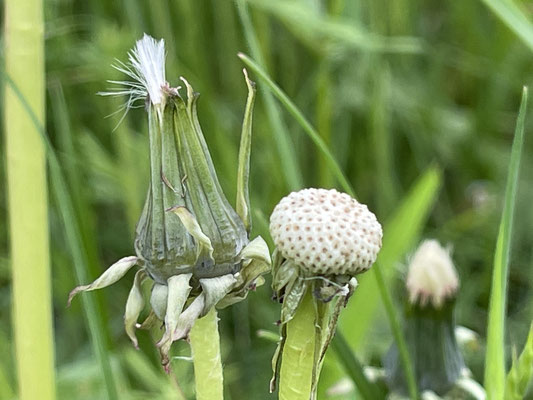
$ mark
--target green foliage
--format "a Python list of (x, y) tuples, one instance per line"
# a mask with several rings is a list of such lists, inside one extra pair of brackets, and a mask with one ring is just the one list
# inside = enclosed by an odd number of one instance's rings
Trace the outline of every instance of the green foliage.
[(517, 194), (520, 163), (524, 138), (524, 129), (528, 90), (524, 88), (516, 126), (515, 137), (513, 142), (503, 209), (494, 257), (494, 264), (488, 318), (485, 378), (484, 383), (488, 399), (500, 399), (504, 396), (505, 386), (505, 350), (504, 343), (506, 304), (507, 300), (509, 265), (515, 206)]
[[(384, 225), (384, 233), (383, 246), (378, 256), (377, 265), (384, 267), (382, 272), (384, 284), (388, 286), (392, 283), (397, 270), (394, 269), (394, 264), (400, 261), (417, 243), (424, 224), (433, 205), (440, 185), (441, 177), (439, 170), (432, 167), (419, 179), (389, 219)], [(372, 269), (367, 276), (361, 277), (360, 284), (349, 304), (346, 311), (341, 318), (341, 328), (345, 331), (350, 333), (350, 340), (353, 346), (357, 346), (368, 331), (377, 315), (376, 311), (379, 305), (379, 291), (377, 279), (372, 279), (375, 273)]]
[[(380, 259), (381, 270), (395, 306), (401, 303), (403, 264), (420, 237), (434, 237), (452, 245), (462, 285), (457, 304), (457, 322), (485, 336), (493, 258), (520, 88), (533, 82), (533, 52), (528, 38), (531, 23), (525, 17), (501, 18), (484, 1), (293, 0), (289, 1), (169, 0), (150, 1), (56, 0), (45, 2), (48, 117), (46, 128), (74, 206), (65, 208), (51, 184), (50, 225), (58, 399), (105, 398), (105, 380), (96, 353), (107, 357), (122, 399), (153, 399), (194, 398), (193, 374), (186, 343), (173, 351), (176, 379), (165, 377), (152, 344), (161, 336), (159, 330), (138, 333), (140, 352), (132, 351), (123, 327), (122, 315), (133, 275), (103, 293), (82, 297), (93, 304), (92, 322), (101, 352), (94, 351), (81, 302), (65, 310), (67, 294), (76, 284), (76, 268), (86, 284), (121, 256), (133, 253), (132, 240), (149, 178), (147, 128), (143, 110), (131, 110), (120, 124), (121, 113), (108, 117), (122, 104), (121, 100), (98, 97), (94, 94), (107, 88), (106, 80), (121, 78), (109, 65), (123, 57), (143, 32), (165, 38), (168, 46), (167, 79), (175, 86), (183, 74), (200, 93), (199, 116), (222, 187), (230, 200), (236, 197), (239, 135), (246, 92), (239, 51), (250, 55), (316, 130), (359, 200), (367, 204), (385, 225), (384, 247)], [(250, 78), (257, 83), (250, 170), (250, 201), (254, 223), (251, 236), (262, 235), (269, 244), (268, 218), (275, 204), (292, 188), (326, 186), (344, 190), (324, 155), (298, 122), (276, 99), (260, 76), (249, 69)], [(272, 325), (279, 317), (279, 307), (271, 301), (267, 283), (237, 306), (219, 312), (226, 399), (273, 399), (267, 392), (275, 344), (255, 336), (257, 329), (275, 330)], [(533, 314), (532, 207), (533, 142), (526, 139), (523, 146), (521, 183), (517, 194), (505, 331), (510, 341), (524, 343)], [(360, 278), (360, 286), (341, 315), (340, 330), (362, 365), (380, 366), (392, 339), (372, 271)], [(11, 285), (5, 191), (0, 192), (0, 376), (1, 399), (17, 388), (12, 350)], [(358, 389), (336, 385), (348, 375), (331, 350), (326, 356), (317, 398), (328, 400), (353, 400)], [(472, 352), (465, 361), (477, 381), (483, 381), (484, 352)], [(531, 1), (490, 0), (502, 10), (515, 9), (527, 17)], [(5, 149), (0, 146), (0, 178), (4, 183)], [(62, 217), (66, 217), (80, 228), (66, 233)], [(527, 119), (524, 129), (530, 132), (533, 120)]]
[(505, 400), (519, 400), (524, 398), (528, 385), (533, 379), (533, 325), (532, 323), (527, 340), (521, 354), (517, 359), (516, 354), (513, 355), (513, 364), (507, 376), (505, 386)]

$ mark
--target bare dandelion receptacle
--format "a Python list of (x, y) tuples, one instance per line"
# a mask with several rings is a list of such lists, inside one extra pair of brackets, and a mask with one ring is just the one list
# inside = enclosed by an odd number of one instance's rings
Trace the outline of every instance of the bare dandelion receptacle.
[[(357, 285), (356, 275), (367, 271), (375, 261), (382, 244), (382, 229), (376, 217), (367, 207), (348, 195), (334, 190), (311, 188), (292, 193), (282, 199), (274, 209), (270, 219), (270, 232), (276, 247), (273, 259), (273, 288), (275, 297), (281, 304), (281, 338), (273, 362), (274, 376), (271, 383), (272, 391), (280, 377), (280, 399), (303, 399), (314, 398), (322, 361), (329, 343), (334, 333), (338, 315)], [(313, 329), (315, 347), (306, 349), (300, 337), (306, 329)], [(308, 361), (302, 356), (293, 355), (296, 348), (301, 352), (309, 351)], [(299, 369), (310, 373), (299, 373)], [(297, 374), (309, 376), (303, 378)]]

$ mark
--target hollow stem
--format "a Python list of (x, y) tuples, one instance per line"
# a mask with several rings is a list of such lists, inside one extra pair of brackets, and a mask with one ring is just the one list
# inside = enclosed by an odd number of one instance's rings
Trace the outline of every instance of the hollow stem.
[(190, 342), (192, 350), (195, 377), (196, 395), (196, 400), (219, 400), (223, 399), (223, 379), (221, 358), (220, 351), (220, 339), (218, 329), (217, 311), (213, 308), (206, 316), (197, 320), (194, 325), (190, 333)]
[(313, 302), (312, 294), (308, 291), (302, 300), (292, 320), (288, 322), (286, 328), (287, 332), (285, 346), (284, 344), (280, 371), (279, 400), (309, 400), (311, 397), (312, 380), (313, 368), (315, 359), (314, 355), (315, 349), (315, 308)]

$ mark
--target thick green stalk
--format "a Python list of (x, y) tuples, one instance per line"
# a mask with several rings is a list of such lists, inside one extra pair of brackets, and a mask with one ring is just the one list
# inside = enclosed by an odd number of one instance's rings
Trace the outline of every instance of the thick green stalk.
[[(13, 320), (19, 390), (19, 400), (39, 399), (46, 400), (55, 399), (55, 380), (48, 229), (46, 168), (45, 151), (40, 135), (17, 95), (8, 85), (5, 91), (5, 123), (9, 212), (13, 298)], [(41, 0), (6, 0), (5, 5), (5, 18), (6, 70), (28, 100), (28, 104), (41, 123), (44, 123), (45, 107), (44, 40), (43, 8)]]
[(286, 330), (287, 330), (286, 341), (283, 348), (283, 354), (280, 371), (279, 400), (309, 400), (311, 397), (311, 391), (315, 346), (315, 308), (312, 295), (309, 290), (304, 297), (295, 314), (293, 319), (287, 323)]
[[(57, 202), (60, 206), (58, 207), (64, 227), (67, 244), (70, 250), (78, 282), (86, 282), (87, 260), (82, 248), (82, 240), (71, 197), (68, 191), (58, 159), (45, 130), (38, 116), (31, 107), (28, 100), (14, 80), (1, 68), (1, 75), (7, 84), (19, 100), (33, 125), (40, 134), (46, 149), (53, 192)], [(108, 354), (104, 341), (103, 329), (98, 319), (95, 304), (90, 296), (86, 296), (82, 298), (94, 351), (97, 356), (102, 375), (105, 383), (107, 398), (111, 400), (117, 399), (117, 395)]]
[(220, 339), (218, 329), (217, 311), (213, 308), (206, 316), (197, 320), (194, 325), (190, 333), (190, 341), (194, 365), (195, 383), (197, 400), (214, 400), (223, 399), (223, 378), (220, 351)]

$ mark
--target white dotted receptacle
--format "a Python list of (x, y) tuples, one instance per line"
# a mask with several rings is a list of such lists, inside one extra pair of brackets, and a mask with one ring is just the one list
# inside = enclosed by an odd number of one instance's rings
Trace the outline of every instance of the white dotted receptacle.
[(278, 250), (284, 257), (293, 261), (304, 269), (314, 274), (333, 275), (345, 274), (354, 275), (368, 270), (375, 261), (382, 244), (382, 229), (374, 214), (368, 210), (367, 206), (358, 202), (347, 194), (332, 190), (310, 188), (292, 193), (282, 199), (275, 208), (270, 219), (270, 233)]

